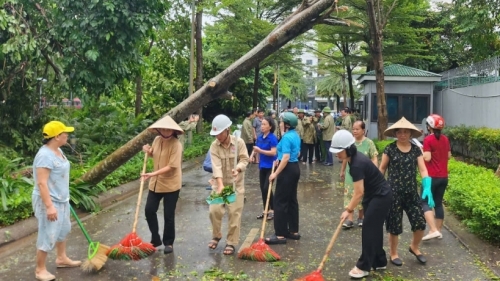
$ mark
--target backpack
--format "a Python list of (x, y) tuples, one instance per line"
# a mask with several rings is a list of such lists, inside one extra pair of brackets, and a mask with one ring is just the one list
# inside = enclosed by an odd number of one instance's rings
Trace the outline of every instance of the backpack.
[(213, 173), (212, 166), (211, 158), (210, 153), (210, 151), (208, 151), (206, 155), (205, 159), (203, 163), (203, 170), (209, 172), (209, 173)]

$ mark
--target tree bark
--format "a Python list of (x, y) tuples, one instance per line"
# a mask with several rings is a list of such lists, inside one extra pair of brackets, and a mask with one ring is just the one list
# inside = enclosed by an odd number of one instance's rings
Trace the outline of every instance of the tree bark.
[(259, 80), (259, 76), (260, 70), (259, 65), (257, 65), (254, 70), (254, 76), (253, 95), (253, 104), (252, 102), (253, 109), (256, 109), (258, 105), (258, 96)]
[(349, 88), (350, 103), (349, 107), (352, 109), (354, 109), (354, 89), (353, 84), (352, 69), (350, 66), (349, 61), (346, 69), (347, 73), (348, 84)]
[[(195, 32), (196, 54), (196, 71), (195, 86), (195, 90), (200, 89), (203, 85), (203, 66), (202, 31), (202, 22), (203, 10), (201, 6), (203, 0), (199, 0), (196, 2), (197, 10), (195, 17), (195, 23), (196, 27)], [(197, 112), (200, 118), (196, 128), (197, 132), (201, 133), (203, 129), (203, 120), (202, 116), (203, 112), (203, 107), (200, 107)]]
[(342, 94), (341, 92), (344, 101), (343, 104), (343, 108), (347, 107), (347, 87), (345, 81), (346, 78), (345, 75), (341, 75), (341, 80), (342, 90)]
[(495, 175), (500, 178), (500, 163), (496, 171)]
[[(265, 38), (256, 46), (242, 57), (236, 61), (223, 71), (167, 113), (170, 116), (177, 122), (184, 120), (191, 113), (213, 100), (219, 98), (222, 94), (226, 93), (228, 88), (241, 77), (257, 66), (263, 60), (293, 39), (311, 29), (324, 11), (331, 7), (336, 0), (319, 0), (313, 5), (304, 10), (294, 14), (287, 18), (283, 23), (278, 26)], [(96, 184), (119, 167), (126, 162), (141, 150), (143, 145), (152, 141), (156, 135), (145, 130), (108, 156), (81, 177), (80, 180), (89, 183)]]
[(374, 7), (374, 0), (367, 0), (367, 13), (369, 20), (371, 40), (369, 48), (375, 70), (376, 76), (377, 105), (378, 111), (377, 126), (378, 124), (378, 140), (385, 140), (384, 131), (387, 129), (388, 121), (386, 103), (384, 85), (384, 69), (382, 51), (382, 27), (379, 26), (377, 22)]
[(136, 89), (135, 108), (135, 117), (139, 116), (140, 112), (141, 114), (142, 100), (142, 94), (143, 96), (142, 87), (142, 75), (139, 73), (136, 77), (135, 81), (136, 85)]

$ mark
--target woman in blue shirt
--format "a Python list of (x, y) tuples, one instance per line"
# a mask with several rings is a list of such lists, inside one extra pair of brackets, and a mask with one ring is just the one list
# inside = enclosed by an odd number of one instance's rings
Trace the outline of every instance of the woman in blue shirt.
[[(263, 208), (265, 208), (269, 185), (269, 177), (272, 173), (273, 163), (277, 158), (276, 154), (278, 142), (278, 140), (274, 133), (276, 127), (274, 121), (271, 117), (266, 117), (262, 120), (261, 127), (262, 134), (258, 137), (251, 156), (250, 157), (250, 162), (253, 162), (254, 157), (256, 154), (260, 154), (259, 170), (260, 168), (259, 176), (261, 192), (262, 192)], [(273, 195), (271, 191), (267, 220), (274, 218)], [(264, 219), (264, 213), (257, 216), (257, 219)]]
[(285, 244), (287, 239), (299, 240), (301, 236), (298, 232), (299, 228), (299, 207), (297, 197), (297, 192), (298, 182), (300, 178), (300, 169), (298, 163), (298, 158), (300, 150), (301, 141), (299, 136), (295, 129), (298, 123), (297, 117), (292, 112), (286, 112), (283, 116), (283, 122), (286, 132), (282, 137), (277, 147), (279, 166), (269, 177), (270, 182), (277, 178), (277, 182), (274, 197), (274, 222), (275, 234), (265, 240), (266, 244)]

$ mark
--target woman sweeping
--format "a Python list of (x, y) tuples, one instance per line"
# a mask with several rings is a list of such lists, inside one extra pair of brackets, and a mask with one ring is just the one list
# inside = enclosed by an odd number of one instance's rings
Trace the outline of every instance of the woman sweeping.
[[(365, 123), (360, 120), (353, 123), (352, 130), (352, 135), (354, 136), (356, 149), (358, 152), (362, 153), (369, 158), (373, 162), (375, 166), (378, 166), (378, 153), (374, 143), (369, 138), (365, 137)], [(346, 207), (351, 202), (354, 191), (353, 180), (350, 174), (350, 166), (348, 163), (347, 159), (344, 159), (342, 163), (341, 173), (340, 174), (341, 180), (345, 179), (344, 184), (344, 206)], [(360, 227), (363, 225), (363, 207), (360, 200), (360, 204), (357, 205), (358, 213), (357, 225)], [(344, 229), (349, 229), (353, 227), (353, 213), (351, 213), (348, 218), (344, 221), (343, 225)]]
[(423, 254), (419, 251), (419, 246), (423, 236), (426, 224), (421, 204), (421, 200), (417, 191), (417, 177), (416, 173), (418, 168), (423, 179), (424, 189), (431, 187), (426, 185), (430, 183), (424, 179), (428, 176), (421, 149), (409, 141), (413, 138), (419, 137), (422, 133), (417, 128), (403, 117), (384, 132), (385, 136), (397, 138), (397, 140), (386, 147), (381, 162), (379, 169), (384, 174), (388, 169), (388, 179), (393, 192), (394, 199), (391, 208), (387, 217), (386, 228), (389, 233), (389, 240), (391, 263), (397, 266), (402, 266), (402, 261), (399, 257), (397, 249), (398, 246), (399, 236), (403, 231), (403, 211), (405, 211), (410, 222), (413, 234), (413, 238), (408, 251), (415, 256), (420, 263), (425, 264), (427, 260)]
[(383, 224), (392, 202), (392, 191), (387, 181), (372, 160), (367, 157), (362, 153), (358, 153), (353, 135), (348, 130), (340, 130), (333, 135), (330, 152), (335, 153), (340, 160), (347, 161), (350, 167), (349, 172), (353, 180), (354, 193), (351, 200), (340, 217), (342, 221), (351, 216), (356, 206), (362, 201), (364, 213), (364, 222), (362, 226), (362, 253), (355, 266), (348, 274), (354, 278), (362, 278), (368, 275), (371, 269), (385, 269), (387, 264), (387, 259), (385, 251), (383, 249)]
[(445, 120), (440, 116), (436, 114), (432, 114), (426, 118), (427, 128), (430, 133), (424, 140), (423, 147), (423, 156), (429, 175), (432, 179), (431, 186), (431, 192), (434, 205), (434, 213), (432, 210), (432, 202), (430, 205), (428, 199), (422, 199), (422, 206), (426, 220), (430, 228), (429, 233), (423, 237), (424, 241), (436, 238), (442, 239), (441, 229), (443, 224), (444, 212), (442, 202), (446, 188), (448, 184), (448, 161), (451, 157), (451, 150), (450, 143), (447, 137), (440, 132), (445, 126)]
[(297, 192), (298, 182), (300, 178), (300, 169), (298, 163), (298, 158), (301, 146), (301, 140), (295, 129), (298, 123), (298, 118), (292, 112), (285, 112), (282, 121), (286, 131), (277, 147), (279, 166), (269, 177), (270, 182), (277, 178), (277, 182), (274, 197), (274, 224), (275, 234), (265, 239), (266, 244), (286, 244), (287, 238), (295, 240), (300, 240), (299, 227), (299, 207), (297, 197)]
[[(153, 158), (154, 166), (154, 171), (141, 175), (144, 181), (151, 178), (149, 185), (149, 191), (146, 203), (145, 212), (147, 222), (152, 236), (151, 240), (151, 244), (156, 247), (165, 245), (164, 254), (173, 253), (173, 246), (175, 238), (175, 211), (177, 202), (182, 184), (182, 154), (183, 148), (182, 144), (178, 139), (178, 135), (183, 134), (183, 131), (177, 123), (169, 116), (165, 116), (147, 129), (159, 135), (154, 140), (151, 146), (147, 144), (143, 146), (143, 151)], [(157, 213), (161, 199), (163, 200), (164, 214), (164, 227), (162, 239), (160, 237)]]
[[(278, 144), (278, 140), (275, 134), (275, 125), (274, 120), (270, 117), (264, 117), (261, 124), (262, 134), (257, 139), (256, 146), (253, 147), (253, 151), (250, 157), (250, 162), (253, 162), (253, 159), (257, 159), (256, 154), (260, 154), (259, 171), (260, 186), (264, 209), (266, 204), (269, 185), (269, 177), (272, 172), (273, 163), (276, 159), (276, 148)], [(271, 190), (268, 213), (266, 219), (274, 219), (273, 202), (273, 195)], [(264, 219), (264, 213), (257, 216), (257, 219)]]
[(67, 127), (62, 123), (58, 121), (51, 121), (44, 126), (43, 131), (43, 145), (39, 150), (35, 157), (33, 164), (33, 176), (35, 184), (32, 195), (32, 204), (35, 216), (38, 222), (38, 227), (35, 278), (42, 281), (55, 280), (55, 276), (46, 270), (46, 260), (48, 253), (55, 247), (57, 250), (56, 265), (58, 268), (69, 267), (77, 267), (81, 265), (81, 262), (72, 260), (66, 255), (66, 239), (71, 229), (70, 214), (70, 199), (69, 188), (70, 164), (60, 148), (62, 146), (67, 144), (68, 134), (74, 131), (74, 127)]

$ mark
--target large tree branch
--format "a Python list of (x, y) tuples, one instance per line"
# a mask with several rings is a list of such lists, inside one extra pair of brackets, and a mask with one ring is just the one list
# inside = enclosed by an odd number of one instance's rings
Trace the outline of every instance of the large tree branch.
[[(289, 17), (256, 46), (242, 57), (236, 61), (214, 78), (167, 113), (171, 117), (178, 122), (182, 121), (190, 114), (211, 101), (218, 98), (225, 93), (229, 86), (236, 82), (239, 78), (247, 73), (270, 55), (278, 50), (290, 41), (309, 30), (314, 26), (314, 21), (326, 10), (331, 7), (335, 0), (317, 0), (315, 4), (304, 10)], [(94, 184), (98, 183), (117, 168), (134, 156), (137, 152), (141, 151), (143, 145), (152, 141), (155, 135), (145, 130), (103, 160), (81, 177), (82, 181)]]

